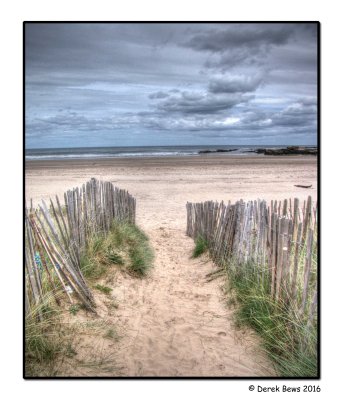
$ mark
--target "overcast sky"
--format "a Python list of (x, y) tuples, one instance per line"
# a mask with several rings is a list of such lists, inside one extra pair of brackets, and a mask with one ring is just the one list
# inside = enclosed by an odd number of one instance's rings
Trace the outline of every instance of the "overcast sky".
[(317, 144), (317, 26), (313, 24), (228, 24), (26, 24), (25, 32), (26, 72), (26, 148), (62, 147), (219, 144)]

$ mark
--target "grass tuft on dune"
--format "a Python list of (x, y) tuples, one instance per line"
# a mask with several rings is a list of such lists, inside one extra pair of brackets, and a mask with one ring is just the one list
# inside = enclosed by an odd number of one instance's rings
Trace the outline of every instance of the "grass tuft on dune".
[(149, 240), (145, 233), (137, 226), (129, 223), (114, 221), (110, 231), (107, 235), (98, 235), (90, 239), (86, 250), (81, 259), (81, 269), (85, 277), (90, 280), (94, 280), (100, 278), (112, 265), (116, 265), (134, 275), (140, 276), (144, 276), (151, 267), (153, 262), (154, 255), (149, 243)]
[(41, 303), (32, 308), (26, 315), (25, 320), (25, 375), (29, 377), (42, 376), (53, 376), (57, 373), (58, 365), (58, 359), (68, 354), (71, 347), (70, 337), (66, 336), (63, 330), (61, 319), (61, 310), (57, 308), (51, 294), (47, 294)]
[[(308, 325), (306, 317), (292, 311), (292, 307), (284, 300), (275, 301), (270, 295), (271, 289), (269, 285), (270, 280), (266, 276), (260, 282), (259, 269), (250, 263), (237, 266), (232, 263), (228, 265), (226, 289), (229, 296), (228, 303), (236, 305), (235, 322), (237, 327), (247, 326), (255, 330), (260, 337), (264, 348), (269, 357), (273, 362), (279, 375), (285, 377), (317, 377), (317, 329)], [(315, 326), (316, 321), (312, 321)]]
[(193, 250), (192, 257), (192, 258), (196, 258), (200, 256), (205, 253), (208, 249), (208, 243), (202, 236), (198, 236), (195, 240), (195, 246)]

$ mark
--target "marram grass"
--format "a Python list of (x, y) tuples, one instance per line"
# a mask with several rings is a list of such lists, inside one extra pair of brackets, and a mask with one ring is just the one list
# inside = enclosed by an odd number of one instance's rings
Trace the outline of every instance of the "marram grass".
[(192, 254), (192, 258), (196, 258), (200, 256), (205, 253), (208, 249), (208, 243), (202, 236), (198, 236), (195, 240), (195, 246)]
[(107, 235), (97, 235), (89, 240), (87, 248), (81, 259), (81, 268), (84, 275), (87, 279), (94, 280), (100, 278), (113, 264), (117, 265), (135, 275), (141, 276), (145, 275), (152, 265), (153, 261), (153, 252), (150, 246), (148, 238), (136, 225), (124, 222), (118, 222), (114, 221), (112, 225), (111, 229)]
[(308, 326), (306, 316), (295, 313), (288, 303), (284, 301), (275, 302), (270, 294), (269, 277), (265, 275), (264, 280), (259, 276), (259, 270), (252, 264), (237, 265), (229, 264), (227, 272), (227, 290), (230, 296), (230, 302), (236, 303), (235, 320), (236, 326), (248, 326), (257, 332), (261, 339), (264, 349), (272, 361), (279, 376), (286, 377), (317, 377), (317, 334), (316, 321)]
[[(75, 356), (72, 344), (75, 335), (70, 327), (63, 325), (62, 311), (73, 315), (77, 314), (81, 307), (79, 304), (71, 305), (67, 311), (57, 306), (53, 294), (56, 293), (61, 300), (64, 296), (58, 281), (53, 277), (56, 288), (52, 288), (44, 270), (42, 278), (44, 297), (38, 305), (32, 307), (26, 312), (25, 321), (25, 377), (54, 376), (61, 374), (63, 359)], [(153, 263), (153, 253), (146, 235), (135, 225), (128, 223), (113, 221), (110, 232), (106, 235), (97, 235), (91, 238), (84, 253), (81, 257), (81, 269), (86, 280), (92, 283), (94, 288), (106, 294), (110, 294), (111, 288), (99, 284), (95, 281), (103, 276), (113, 265), (126, 269), (129, 273), (139, 276), (145, 275)], [(114, 337), (112, 332), (107, 336)]]
[(51, 294), (45, 296), (43, 300), (37, 305), (30, 309), (25, 318), (25, 376), (53, 376), (57, 371), (57, 365), (56, 360), (65, 351), (67, 343), (65, 338), (61, 333), (60, 312), (55, 306), (54, 301)]

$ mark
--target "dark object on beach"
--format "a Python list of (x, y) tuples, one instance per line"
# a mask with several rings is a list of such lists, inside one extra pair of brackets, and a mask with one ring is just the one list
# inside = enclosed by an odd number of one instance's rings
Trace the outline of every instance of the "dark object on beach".
[(313, 155), (317, 156), (317, 147), (307, 147), (293, 146), (289, 146), (285, 148), (275, 149), (268, 149), (260, 148), (255, 150), (247, 151), (250, 152), (254, 152), (258, 154), (271, 155)]
[(217, 149), (216, 152), (230, 152), (238, 150), (239, 149)]
[(311, 185), (294, 185), (294, 186), (302, 188), (310, 188), (313, 186)]
[(259, 149), (250, 150), (246, 150), (242, 152), (246, 153), (254, 153), (261, 154), (265, 154), (266, 149), (262, 148), (257, 148)]
[(197, 153), (199, 154), (216, 153), (226, 152), (230, 152), (238, 150), (239, 149), (218, 149), (216, 150), (201, 150)]

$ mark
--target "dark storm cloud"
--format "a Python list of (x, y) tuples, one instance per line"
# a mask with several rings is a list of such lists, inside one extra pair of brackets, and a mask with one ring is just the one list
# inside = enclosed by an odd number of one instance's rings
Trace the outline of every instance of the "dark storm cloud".
[(272, 111), (246, 106), (244, 110), (239, 114), (233, 113), (186, 113), (178, 114), (174, 119), (171, 113), (165, 114), (161, 112), (157, 115), (151, 112), (140, 113), (136, 122), (141, 125), (162, 130), (169, 130), (176, 129), (180, 131), (192, 130), (193, 131), (226, 131), (227, 128), (238, 132), (245, 131), (251, 132), (262, 130), (264, 135), (273, 134), (273, 129), (292, 127), (293, 129), (300, 128), (311, 130), (315, 127), (316, 121), (314, 116), (316, 115), (316, 106), (311, 99), (301, 99), (300, 101), (293, 103), (279, 111)]
[(208, 143), (209, 139), (258, 142), (269, 140), (274, 143), (301, 142), (314, 143), (316, 139), (317, 60), (316, 25), (309, 24), (36, 24), (26, 24), (26, 124), (27, 146), (34, 147), (97, 144), (109, 145), (142, 144), (164, 143)]
[(287, 43), (292, 33), (290, 25), (286, 26), (254, 24), (244, 26), (231, 24), (227, 27), (213, 29), (203, 33), (196, 34), (188, 41), (183, 45), (195, 50), (212, 53), (212, 56), (205, 62), (205, 66), (209, 68), (216, 68), (220, 67), (224, 69), (242, 64), (250, 65), (264, 63), (267, 53), (275, 46), (281, 46)]
[(198, 33), (192, 36), (193, 37), (183, 44), (196, 50), (207, 50), (213, 52), (223, 52), (227, 49), (241, 48), (258, 48), (262, 46), (281, 45), (286, 43), (292, 33), (292, 28), (290, 25), (266, 24), (252, 24), (248, 25), (230, 24), (229, 26), (213, 29), (203, 33)]
[(254, 76), (238, 75), (236, 76), (225, 76), (212, 78), (209, 83), (209, 91), (213, 93), (234, 93), (239, 92), (243, 93), (255, 91), (262, 82), (262, 76)]
[(213, 77), (208, 83), (207, 89), (199, 91), (186, 91), (172, 90), (165, 92), (160, 91), (149, 95), (149, 99), (160, 100), (156, 105), (156, 109), (167, 113), (200, 114), (215, 114), (222, 111), (226, 111), (238, 105), (244, 104), (255, 97), (249, 93), (255, 91), (262, 81), (262, 77), (259, 73), (254, 76), (238, 75), (232, 75)]
[[(34, 80), (37, 71), (42, 72), (39, 80), (49, 84), (57, 83), (76, 84), (98, 81), (113, 82), (157, 82), (164, 81), (165, 71), (169, 81), (176, 80), (183, 73), (194, 70), (188, 65), (185, 55), (189, 52), (176, 46), (178, 33), (177, 24), (171, 27), (161, 24), (28, 24), (26, 28), (26, 57), (27, 63), (26, 74)], [(202, 60), (204, 56), (193, 54), (193, 61)], [(173, 72), (168, 63), (176, 63), (177, 67)], [(184, 27), (180, 30), (184, 33)], [(171, 38), (176, 41), (171, 42)]]
[[(183, 45), (197, 51), (203, 51), (213, 54), (205, 63), (206, 67), (219, 67), (226, 68), (245, 64), (248, 65), (266, 64), (266, 61), (273, 50), (279, 49), (283, 51), (284, 46), (290, 42), (304, 41), (306, 43), (316, 42), (316, 29), (315, 25), (309, 24), (249, 24), (231, 24), (195, 34), (186, 42)], [(300, 51), (305, 50), (300, 46)], [(316, 54), (316, 48), (312, 55)], [(308, 57), (312, 57), (311, 53)], [(287, 59), (283, 61), (287, 63)], [(303, 62), (307, 61), (303, 58)]]
[(239, 104), (244, 103), (250, 100), (252, 96), (239, 93), (226, 93), (218, 95), (204, 92), (191, 92), (186, 91), (176, 94), (167, 96), (166, 99), (158, 103), (157, 108), (159, 110), (170, 113), (174, 112), (185, 113), (185, 114), (190, 113), (207, 114), (216, 113), (220, 111), (226, 111)]

